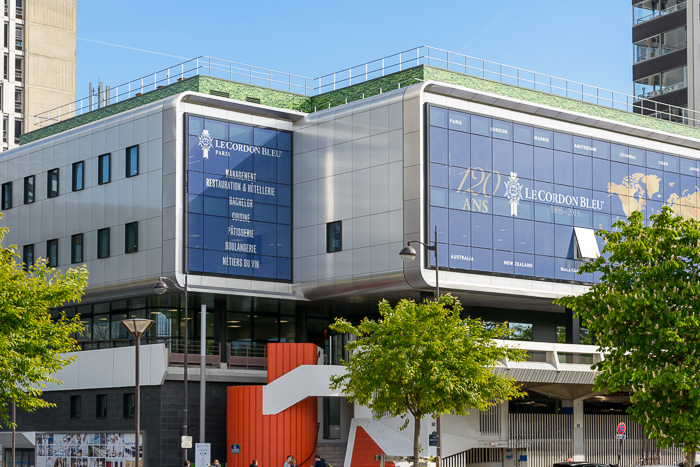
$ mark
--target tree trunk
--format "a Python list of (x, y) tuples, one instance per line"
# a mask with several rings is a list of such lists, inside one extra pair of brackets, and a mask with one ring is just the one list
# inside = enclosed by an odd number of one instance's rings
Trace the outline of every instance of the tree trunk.
[(685, 454), (684, 459), (684, 467), (694, 467), (695, 465), (695, 454), (696, 454), (695, 450), (690, 450), (683, 453)]
[(414, 461), (413, 466), (418, 467), (419, 452), (420, 442), (420, 435), (421, 423), (422, 417), (414, 417), (414, 436), (413, 457)]

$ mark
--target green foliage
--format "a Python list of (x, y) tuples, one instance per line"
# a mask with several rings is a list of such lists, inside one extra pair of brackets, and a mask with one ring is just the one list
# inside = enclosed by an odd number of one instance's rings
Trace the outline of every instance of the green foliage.
[[(26, 271), (22, 267), (21, 261), (14, 245), (7, 248), (0, 246), (0, 408), (0, 423), (6, 427), (11, 426), (8, 416), (8, 408), (13, 401), (26, 412), (53, 405), (41, 399), (44, 383), (61, 383), (52, 375), (74, 359), (64, 353), (77, 350), (76, 340), (70, 336), (81, 331), (82, 326), (78, 318), (68, 319), (64, 317), (54, 322), (47, 310), (67, 302), (80, 300), (87, 282), (88, 271), (85, 267), (69, 270), (63, 274), (55, 269), (47, 267), (45, 260), (40, 260)], [(8, 228), (0, 228), (0, 244), (6, 234)]]
[[(402, 430), (409, 424), (408, 413), (415, 418), (415, 428), (419, 430), (421, 418), (425, 415), (436, 417), (442, 414), (467, 415), (470, 409), (483, 410), (494, 404), (523, 395), (515, 381), (492, 371), (501, 359), (522, 360), (525, 354), (520, 350), (497, 346), (493, 339), (510, 336), (507, 325), (485, 326), (481, 320), (460, 317), (462, 306), (454, 297), (447, 295), (440, 298), (439, 302), (429, 301), (418, 304), (411, 300), (402, 300), (393, 309), (386, 300), (379, 303), (380, 320), (374, 321), (365, 319), (357, 326), (338, 318), (330, 328), (337, 332), (356, 335), (358, 339), (347, 345), (351, 355), (349, 362), (343, 362), (348, 373), (331, 377), (331, 388), (340, 389), (350, 401), (368, 407), (378, 416), (402, 417), (405, 421)], [(418, 450), (418, 432), (414, 437), (414, 457)]]
[(600, 282), (581, 295), (564, 297), (554, 302), (570, 308), (581, 317), (582, 324), (594, 335), (600, 348), (607, 356), (594, 367), (599, 371), (594, 388), (611, 392), (629, 390), (632, 404), (628, 410), (629, 417), (644, 426), (649, 437), (657, 437), (659, 447), (682, 446), (685, 452), (696, 451), (700, 445), (700, 300), (700, 225), (697, 220), (676, 217), (668, 207), (660, 213), (651, 217), (651, 225), (645, 226), (641, 212), (632, 213), (627, 222), (617, 221), (610, 232), (598, 231), (606, 241), (602, 256), (580, 268), (580, 272), (601, 272)]

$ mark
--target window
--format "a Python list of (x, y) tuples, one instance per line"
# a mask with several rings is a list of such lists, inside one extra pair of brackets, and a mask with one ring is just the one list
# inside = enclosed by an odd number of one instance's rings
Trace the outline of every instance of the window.
[(639, 98), (653, 98), (660, 95), (686, 88), (687, 86), (687, 66), (683, 66), (674, 69), (653, 75), (635, 81), (634, 86), (635, 96)]
[(134, 393), (125, 393), (123, 396), (123, 414), (125, 418), (129, 418), (134, 417), (135, 411), (135, 397)]
[(138, 252), (138, 222), (134, 222), (126, 224), (125, 229), (125, 252), (126, 254)]
[(15, 40), (15, 49), (18, 50), (23, 50), (23, 26), (21, 25), (16, 25)]
[(23, 57), (16, 57), (15, 60), (15, 80), (21, 82), (23, 79)]
[(48, 266), (52, 268), (57, 267), (58, 263), (58, 239), (53, 239), (48, 241), (47, 240), (46, 249), (46, 254), (48, 262)]
[(99, 156), (98, 161), (98, 184), (105, 184), (111, 182), (110, 167), (110, 153)]
[(131, 177), (137, 175), (139, 170), (139, 158), (138, 151), (139, 147), (136, 145), (126, 149), (126, 177)]
[(5, 80), (9, 79), (9, 59), (8, 54), (4, 54), (3, 71), (3, 76)]
[(59, 192), (59, 169), (55, 168), (47, 172), (47, 194), (48, 198), (52, 198), (58, 196)]
[(6, 210), (12, 208), (12, 182), (8, 182), (3, 184), (2, 183), (1, 206), (2, 210)]
[(70, 418), (81, 418), (81, 396), (76, 395), (74, 396), (70, 396)]
[[(8, 128), (9, 120), (7, 115), (3, 115), (3, 124), (2, 131), (3, 143), (7, 143), (8, 139)], [(2, 105), (2, 100), (0, 97), (0, 109)], [(2, 91), (2, 87), (0, 85), (0, 96)]]
[(595, 230), (581, 227), (574, 227), (574, 255), (575, 259), (586, 260), (593, 260), (600, 256), (599, 247), (595, 235)]
[(8, 48), (9, 38), (9, 23), (5, 22), (7, 23), (4, 23), (4, 47), (7, 48)]
[(79, 162), (73, 163), (72, 168), (72, 191), (79, 191), (84, 189), (84, 160)]
[(98, 230), (97, 247), (97, 255), (98, 259), (106, 258), (110, 256), (110, 228), (105, 228)]
[(327, 235), (326, 239), (327, 247), (327, 253), (342, 251), (342, 221), (337, 221), (333, 222), (327, 223)]
[(14, 124), (14, 140), (15, 144), (19, 144), (20, 140), (20, 136), (22, 135), (23, 131), (23, 120), (21, 119), (15, 119)]
[(19, 19), (23, 19), (23, 0), (15, 0), (16, 6), (16, 18)]
[(23, 245), (22, 259), (23, 263), (23, 269), (26, 270), (32, 265), (34, 264), (34, 244)]
[(687, 31), (685, 25), (683, 27), (652, 36), (643, 40), (634, 43), (634, 62), (637, 63), (659, 56), (671, 53), (676, 51), (685, 49), (687, 46), (687, 38), (686, 40)]
[(35, 189), (34, 191), (35, 183), (35, 176), (31, 175), (24, 178), (24, 204), (29, 204), (35, 202)]
[(4, 0), (4, 15), (7, 16), (9, 15), (9, 0)]
[(633, 6), (634, 24), (640, 24), (658, 17), (666, 15), (686, 8), (687, 2), (684, 0), (645, 0)]
[(79, 263), (83, 262), (83, 233), (77, 234), (71, 236), (71, 263)]
[(103, 394), (98, 394), (96, 397), (96, 418), (107, 418), (107, 395)]

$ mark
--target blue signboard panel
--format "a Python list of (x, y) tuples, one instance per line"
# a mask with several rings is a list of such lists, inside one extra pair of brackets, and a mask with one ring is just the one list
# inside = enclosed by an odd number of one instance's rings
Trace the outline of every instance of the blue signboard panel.
[(188, 271), (269, 280), (291, 281), (291, 151), (292, 147), (291, 132), (251, 126), (196, 116), (187, 115), (187, 188), (188, 198), (187, 239)]
[[(596, 276), (576, 274), (581, 262), (574, 259), (574, 227), (608, 230), (617, 219), (625, 219), (634, 211), (641, 210), (647, 218), (667, 205), (680, 215), (696, 218), (700, 202), (700, 164), (692, 159), (545, 129), (434, 106), (428, 106), (428, 173), (427, 178), (429, 206), (427, 233), (438, 227), (440, 246), (440, 266), (458, 270), (569, 281), (595, 282)], [(429, 256), (430, 266), (434, 268), (434, 258)], [(602, 252), (602, 240), (597, 239)]]

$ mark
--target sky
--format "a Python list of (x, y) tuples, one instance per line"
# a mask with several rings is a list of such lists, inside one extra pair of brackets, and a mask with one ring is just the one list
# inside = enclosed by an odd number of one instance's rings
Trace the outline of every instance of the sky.
[(386, 56), (425, 45), (631, 95), (632, 57), (631, 33), (632, 9), (629, 0), (591, 0), (583, 3), (571, 0), (537, 0), (381, 1), (353, 0), (349, 2), (322, 1), (210, 0), (83, 0), (78, 3), (77, 57), (77, 98), (88, 96), (88, 83), (101, 81), (113, 87), (202, 55), (314, 78)]

